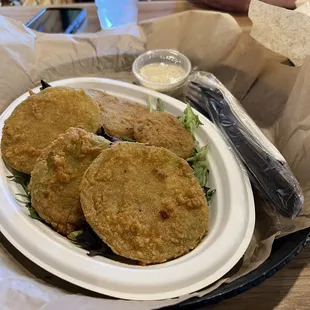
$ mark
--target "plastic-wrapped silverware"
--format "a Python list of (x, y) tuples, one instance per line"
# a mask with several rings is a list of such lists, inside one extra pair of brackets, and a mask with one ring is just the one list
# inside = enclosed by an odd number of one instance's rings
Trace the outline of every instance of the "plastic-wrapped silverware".
[(186, 96), (192, 105), (211, 120), (218, 128), (231, 147), (235, 154), (241, 161), (248, 172), (253, 184), (265, 198), (267, 198), (281, 215), (292, 218), (296, 217), (302, 207), (304, 199), (302, 192), (298, 183), (287, 164), (285, 160), (279, 152), (263, 134), (253, 121), (246, 113), (237, 100), (212, 74), (204, 72), (196, 72), (191, 75), (187, 89)]

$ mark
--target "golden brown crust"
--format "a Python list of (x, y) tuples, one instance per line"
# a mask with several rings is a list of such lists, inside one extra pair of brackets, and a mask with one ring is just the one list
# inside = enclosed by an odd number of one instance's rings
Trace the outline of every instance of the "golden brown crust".
[(170, 114), (165, 112), (152, 112), (145, 115), (136, 121), (134, 128), (134, 137), (137, 142), (143, 143), (147, 143), (154, 146), (163, 147), (168, 149), (182, 158), (186, 159), (190, 157), (193, 153), (194, 149), (194, 142), (191, 133), (187, 131), (177, 118)]
[(87, 90), (87, 93), (94, 98), (99, 105), (100, 109), (101, 121), (101, 125), (107, 133), (111, 136), (123, 139), (124, 137), (133, 138), (133, 129), (135, 121), (142, 116), (148, 113), (148, 110), (144, 107), (136, 103), (126, 101), (104, 93), (104, 92), (96, 90)]
[(79, 127), (94, 133), (99, 129), (99, 108), (95, 101), (82, 90), (68, 87), (52, 87), (44, 90), (37, 94), (30, 96), (15, 108), (13, 112), (5, 122), (1, 144), (2, 154), (5, 161), (16, 170), (29, 174), (32, 170), (35, 163), (42, 150), (61, 134), (71, 127)]
[(208, 208), (204, 194), (187, 162), (166, 149), (134, 143), (119, 143), (103, 151), (89, 167), (85, 173), (80, 188), (81, 203), (87, 221), (102, 240), (109, 245), (116, 254), (148, 264), (164, 262), (182, 255), (195, 248), (207, 232), (208, 222)]
[(32, 206), (45, 221), (53, 226), (57, 232), (66, 235), (75, 230), (84, 218), (79, 199), (79, 188), (84, 172), (101, 151), (109, 146), (109, 142), (103, 138), (79, 128), (71, 128), (62, 134), (47, 147), (42, 152), (37, 161), (31, 174), (30, 190)]

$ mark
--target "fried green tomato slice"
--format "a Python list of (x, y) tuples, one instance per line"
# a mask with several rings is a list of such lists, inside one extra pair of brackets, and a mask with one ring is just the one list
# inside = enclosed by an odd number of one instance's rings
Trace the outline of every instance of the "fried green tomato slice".
[(128, 138), (132, 139), (134, 131), (134, 124), (137, 119), (148, 113), (148, 110), (143, 106), (136, 103), (127, 101), (107, 94), (101, 91), (97, 90), (87, 90), (87, 93), (92, 96), (99, 105), (100, 110), (101, 124), (107, 134), (111, 136), (116, 137), (121, 139)]
[(180, 157), (186, 159), (190, 157), (193, 153), (194, 149), (194, 142), (191, 133), (187, 130), (184, 127), (178, 119), (172, 115), (166, 112), (152, 112), (145, 115), (140, 118), (135, 122), (134, 131), (134, 139), (138, 142), (142, 143), (146, 143), (154, 146), (163, 147), (171, 151)]
[(135, 143), (125, 143), (118, 143), (103, 151), (89, 167), (85, 173), (80, 188), (80, 193), (82, 208), (87, 221), (100, 238), (118, 255), (138, 261), (144, 264), (151, 264), (164, 262), (180, 256), (195, 248), (207, 233), (208, 229), (208, 208), (204, 193), (187, 162), (166, 149)]
[(80, 203), (79, 192), (79, 188), (83, 175), (85, 171), (102, 150), (108, 147), (110, 142), (101, 137), (78, 128), (71, 128), (62, 134), (47, 147), (42, 152), (35, 165), (31, 174), (30, 189), (32, 206), (42, 218), (54, 228), (59, 233), (66, 235), (78, 228), (82, 220), (85, 220)]
[(99, 129), (99, 108), (97, 104), (84, 90), (67, 87), (51, 87), (30, 96), (15, 108), (13, 112), (5, 122), (1, 144), (2, 155), (4, 160), (12, 167), (18, 171), (30, 174), (37, 159), (45, 147), (46, 147), (62, 133), (71, 127), (79, 127), (94, 133)]

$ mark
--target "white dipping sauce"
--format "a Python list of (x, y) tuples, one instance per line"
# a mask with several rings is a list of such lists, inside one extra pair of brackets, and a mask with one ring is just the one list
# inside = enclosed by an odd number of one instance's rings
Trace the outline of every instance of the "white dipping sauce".
[(174, 82), (185, 75), (185, 72), (183, 68), (177, 65), (171, 64), (169, 64), (161, 62), (162, 63), (154, 63), (143, 66), (140, 70), (140, 72), (144, 79), (149, 82), (154, 83), (169, 84)]

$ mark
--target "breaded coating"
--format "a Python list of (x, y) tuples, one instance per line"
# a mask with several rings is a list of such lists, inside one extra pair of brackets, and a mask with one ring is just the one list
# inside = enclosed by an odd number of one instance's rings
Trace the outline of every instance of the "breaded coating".
[(166, 149), (135, 143), (118, 143), (103, 151), (89, 167), (85, 173), (80, 188), (80, 193), (82, 208), (87, 221), (100, 238), (117, 254), (127, 258), (139, 261), (143, 264), (161, 263), (180, 256), (195, 248), (207, 233), (208, 227), (208, 208), (204, 193), (187, 162)]
[(126, 137), (133, 139), (134, 131), (133, 127), (137, 119), (148, 113), (149, 113), (147, 109), (141, 105), (118, 98), (115, 97), (98, 90), (87, 90), (87, 93), (93, 97), (99, 105), (100, 109), (101, 121), (101, 126), (104, 128), (105, 132), (111, 136), (122, 139)]
[(50, 87), (37, 94), (32, 95), (18, 105), (10, 116), (5, 122), (1, 144), (2, 155), (4, 160), (12, 167), (18, 171), (30, 174), (37, 159), (45, 147), (46, 147), (62, 133), (71, 127), (79, 127), (94, 133), (99, 129), (99, 108), (97, 104), (84, 90), (67, 87)]
[(151, 145), (161, 147), (168, 149), (182, 158), (186, 159), (193, 155), (194, 147), (194, 142), (191, 133), (185, 129), (181, 122), (176, 118), (172, 115), (166, 112), (152, 112), (143, 116), (135, 122), (134, 131), (134, 138), (137, 142), (150, 144)]
[(57, 232), (66, 235), (77, 229), (81, 221), (85, 219), (81, 208), (79, 196), (79, 188), (84, 172), (101, 151), (109, 146), (110, 142), (101, 137), (78, 128), (71, 128), (62, 134), (47, 147), (42, 152), (35, 165), (31, 174), (30, 189), (32, 206), (45, 221), (53, 226)]

